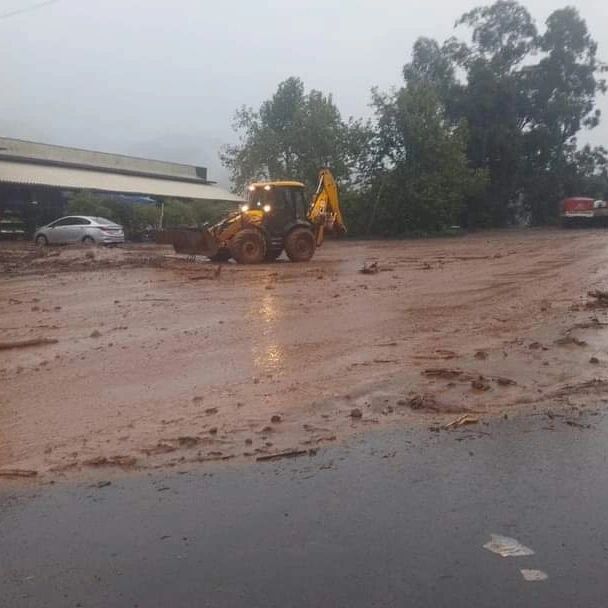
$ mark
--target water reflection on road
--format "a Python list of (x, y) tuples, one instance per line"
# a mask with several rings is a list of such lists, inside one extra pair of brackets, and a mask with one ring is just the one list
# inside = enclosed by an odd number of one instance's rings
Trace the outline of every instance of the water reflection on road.
[(280, 301), (271, 291), (266, 291), (262, 297), (261, 301), (256, 298), (252, 299), (249, 316), (251, 320), (260, 330), (259, 337), (253, 337), (251, 350), (253, 363), (255, 370), (267, 374), (276, 372), (283, 368), (285, 361), (285, 347), (279, 342), (280, 328), (280, 321), (283, 312), (280, 308)]

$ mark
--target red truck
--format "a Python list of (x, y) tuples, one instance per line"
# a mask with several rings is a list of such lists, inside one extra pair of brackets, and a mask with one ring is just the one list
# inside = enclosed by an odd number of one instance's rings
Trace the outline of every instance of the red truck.
[(567, 227), (576, 225), (579, 226), (601, 224), (608, 223), (608, 202), (586, 197), (572, 197), (562, 200), (560, 214), (562, 226)]

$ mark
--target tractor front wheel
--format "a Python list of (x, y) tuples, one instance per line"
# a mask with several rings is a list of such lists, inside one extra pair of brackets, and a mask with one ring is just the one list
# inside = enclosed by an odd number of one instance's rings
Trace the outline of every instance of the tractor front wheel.
[(285, 243), (285, 250), (287, 255), (292, 262), (307, 262), (313, 257), (316, 245), (313, 233), (308, 228), (295, 228), (287, 237)]
[(255, 229), (248, 229), (246, 228), (237, 233), (233, 238), (230, 244), (230, 251), (233, 258), (240, 264), (256, 264), (264, 261), (266, 253), (266, 242), (262, 233)]

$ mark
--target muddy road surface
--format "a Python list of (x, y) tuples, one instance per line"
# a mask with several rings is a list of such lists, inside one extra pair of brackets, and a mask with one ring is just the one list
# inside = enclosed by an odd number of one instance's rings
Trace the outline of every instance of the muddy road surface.
[(481, 425), (492, 415), (509, 416), (525, 409), (569, 408), (571, 417), (608, 397), (606, 374), (608, 363), (608, 302), (588, 295), (589, 290), (608, 288), (608, 247), (606, 231), (535, 231), (529, 230), (420, 241), (327, 243), (309, 264), (278, 263), (251, 267), (211, 264), (202, 258), (191, 263), (158, 245), (118, 249), (51, 249), (41, 252), (29, 246), (0, 246), (0, 476), (35, 474), (39, 479), (182, 466), (205, 466), (212, 461), (236, 459), (257, 460), (306, 453), (378, 425), (424, 425), (440, 432), (452, 423), (468, 422)]

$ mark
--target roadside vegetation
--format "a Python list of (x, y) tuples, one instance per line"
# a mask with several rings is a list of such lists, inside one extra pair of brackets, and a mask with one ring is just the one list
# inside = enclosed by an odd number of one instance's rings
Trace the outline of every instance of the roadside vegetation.
[(307, 92), (301, 79), (292, 77), (280, 83), (272, 98), (262, 103), (259, 109), (242, 108), (236, 112), (234, 128), (241, 138), (238, 144), (224, 148), (222, 160), (231, 173), (236, 192), (253, 178), (301, 178), (313, 189), (318, 168), (327, 165), (341, 183), (343, 202), (351, 234), (391, 236), (442, 232), (457, 224), (468, 228), (503, 227), (517, 223), (552, 224), (558, 219), (558, 201), (568, 195), (585, 195), (601, 198), (608, 196), (607, 149), (579, 144), (580, 131), (597, 127), (600, 117), (595, 98), (607, 89), (602, 75), (606, 69), (597, 56), (597, 46), (578, 11), (570, 6), (553, 12), (540, 29), (524, 6), (512, 0), (503, 0), (465, 13), (455, 24), (457, 35), (443, 42), (421, 37), (414, 44), (410, 61), (403, 66), (401, 83), (388, 91), (372, 90), (373, 117), (369, 120), (343, 119), (331, 95), (314, 90)]
[(70, 197), (68, 209), (69, 214), (75, 214), (104, 217), (119, 223), (124, 227), (126, 238), (133, 240), (139, 239), (148, 228), (154, 228), (158, 227), (161, 203), (164, 204), (163, 221), (163, 226), (201, 226), (206, 222), (214, 222), (224, 215), (228, 210), (234, 208), (233, 204), (220, 201), (183, 201), (172, 199), (153, 201), (149, 203), (127, 202), (122, 198), (115, 197), (109, 195), (87, 191), (80, 191), (75, 193)]
[[(222, 149), (222, 163), (229, 169), (235, 192), (242, 193), (247, 183), (256, 179), (301, 179), (312, 194), (320, 167), (329, 167), (340, 184), (342, 204), (351, 235), (391, 237), (448, 233), (458, 226), (469, 229), (509, 226), (519, 224), (545, 225), (557, 222), (559, 200), (574, 195), (608, 198), (608, 149), (579, 144), (580, 134), (599, 125), (600, 113), (596, 106), (597, 96), (606, 92), (605, 65), (598, 58), (596, 42), (591, 38), (586, 23), (575, 8), (569, 7), (553, 11), (540, 29), (524, 6), (512, 0), (501, 0), (463, 14), (455, 25), (456, 35), (442, 42), (424, 36), (414, 43), (410, 61), (403, 66), (401, 82), (387, 91), (371, 89), (371, 119), (344, 119), (330, 94), (307, 89), (297, 76), (280, 82), (273, 96), (256, 109), (244, 107), (236, 111), (234, 125), (240, 142)], [(70, 212), (103, 216), (123, 224), (128, 238), (135, 238), (149, 226), (158, 225), (160, 204), (134, 204), (90, 192), (79, 192), (71, 197)], [(164, 226), (199, 225), (219, 219), (232, 205), (219, 202), (164, 200)]]

